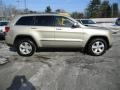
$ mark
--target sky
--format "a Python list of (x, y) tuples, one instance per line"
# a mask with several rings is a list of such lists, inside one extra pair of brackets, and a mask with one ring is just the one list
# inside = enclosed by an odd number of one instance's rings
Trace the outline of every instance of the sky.
[[(74, 12), (75, 11), (83, 12), (89, 3), (89, 4), (90, 0), (26, 0), (26, 6), (28, 9), (30, 9), (30, 10), (35, 10), (35, 11), (44, 11), (46, 7), (46, 6), (50, 6), (52, 8), (53, 11), (57, 9), (64, 9), (65, 11), (67, 11), (67, 12)], [(6, 5), (13, 5), (16, 6), (17, 8), (24, 9), (25, 8), (25, 4), (24, 3), (25, 0), (2, 0), (4, 4), (5, 3)], [(110, 3), (116, 2), (120, 4), (120, 0), (109, 0), (110, 1)], [(17, 1), (20, 1), (19, 3)]]

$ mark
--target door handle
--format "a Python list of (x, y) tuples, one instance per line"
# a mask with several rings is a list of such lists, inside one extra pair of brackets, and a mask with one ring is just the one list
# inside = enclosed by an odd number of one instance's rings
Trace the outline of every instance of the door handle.
[(33, 29), (38, 29), (36, 28), (30, 28)]
[(61, 28), (57, 28), (56, 30), (63, 30)]

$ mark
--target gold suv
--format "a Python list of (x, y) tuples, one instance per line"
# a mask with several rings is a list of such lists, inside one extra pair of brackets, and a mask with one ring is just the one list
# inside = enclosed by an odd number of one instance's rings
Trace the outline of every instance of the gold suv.
[(6, 29), (6, 43), (11, 46), (14, 46), (17, 50), (18, 54), (22, 56), (29, 56), (33, 55), (36, 50), (41, 47), (54, 47), (75, 48), (84, 48), (84, 49), (88, 54), (96, 56), (99, 56), (105, 53), (105, 52), (111, 45), (111, 33), (110, 31), (103, 28), (91, 27), (87, 27), (81, 24), (72, 18), (61, 15), (55, 14), (29, 14), (25, 15), (21, 15), (14, 18), (5, 29)]

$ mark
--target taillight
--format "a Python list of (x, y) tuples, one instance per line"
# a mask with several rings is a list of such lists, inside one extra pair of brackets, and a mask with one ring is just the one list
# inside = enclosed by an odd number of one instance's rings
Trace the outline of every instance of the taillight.
[(10, 31), (10, 27), (5, 27), (5, 31), (6, 33)]

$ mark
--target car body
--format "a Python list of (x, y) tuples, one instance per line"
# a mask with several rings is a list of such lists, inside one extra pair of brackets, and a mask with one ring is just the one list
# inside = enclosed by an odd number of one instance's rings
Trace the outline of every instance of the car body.
[(86, 26), (99, 26), (99, 24), (98, 24), (94, 21), (91, 19), (77, 19), (77, 21)]
[[(91, 19), (77, 19), (77, 21), (86, 26), (93, 27), (102, 27), (100, 28), (105, 27), (106, 29), (106, 26), (104, 26), (106, 23), (97, 23)], [(108, 24), (112, 25), (113, 24), (109, 23)]]
[(119, 26), (120, 26), (120, 18), (117, 18), (116, 22), (114, 23)]
[(3, 38), (5, 37), (5, 26), (10, 22), (6, 21), (0, 21), (0, 37)]
[(111, 34), (115, 34), (119, 31), (114, 28), (113, 27), (114, 24), (112, 23), (97, 23), (91, 19), (77, 19), (77, 21), (86, 26), (90, 27), (94, 27), (105, 28), (111, 31), (113, 33)]
[[(21, 15), (14, 18), (11, 22), (6, 28), (6, 42), (9, 46), (13, 46), (17, 48), (17, 51), (19, 55), (25, 56), (29, 56), (33, 55), (36, 50), (41, 47), (51, 47), (58, 48), (56, 47), (73, 48), (84, 48), (85, 51), (89, 52), (89, 54), (97, 56), (101, 55), (112, 45), (111, 38), (111, 32), (102, 28), (91, 27), (87, 27), (79, 23), (75, 20), (73, 18), (57, 14), (30, 14), (26, 15)], [(97, 51), (97, 49), (100, 49), (100, 48), (102, 49)], [(102, 52), (97, 52), (100, 51)]]

